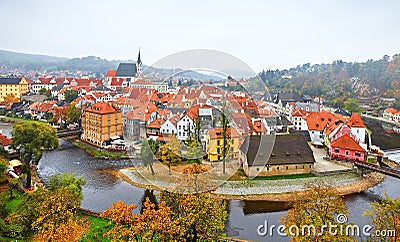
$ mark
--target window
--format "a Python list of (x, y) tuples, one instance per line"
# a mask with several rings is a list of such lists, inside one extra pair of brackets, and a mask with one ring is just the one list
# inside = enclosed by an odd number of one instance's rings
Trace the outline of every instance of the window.
[(360, 157), (361, 155), (361, 153), (359, 152), (355, 152), (355, 156)]
[(286, 166), (286, 170), (288, 170), (288, 166)]
[(345, 153), (347, 155), (349, 155), (349, 151), (346, 150)]
[(277, 170), (279, 170), (279, 166), (278, 165)]
[(220, 145), (220, 140), (217, 140), (217, 145)]
[(336, 152), (334, 153), (339, 153), (339, 149), (337, 148), (336, 147), (334, 151)]
[(234, 144), (234, 139), (232, 139), (232, 144)]

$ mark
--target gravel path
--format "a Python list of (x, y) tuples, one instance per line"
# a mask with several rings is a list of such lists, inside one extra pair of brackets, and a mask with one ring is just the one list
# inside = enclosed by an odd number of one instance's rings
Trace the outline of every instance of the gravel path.
[[(288, 193), (305, 190), (305, 185), (309, 183), (313, 183), (322, 181), (334, 187), (348, 185), (361, 181), (361, 177), (354, 173), (347, 173), (341, 174), (327, 176), (291, 179), (269, 180), (254, 180), (232, 181), (227, 181), (218, 187), (214, 193), (220, 195), (248, 195), (269, 194)], [(174, 187), (176, 183), (159, 180), (152, 180), (150, 181), (143, 177), (138, 171), (122, 169), (121, 173), (125, 175), (132, 183), (144, 187), (150, 187), (169, 188)]]

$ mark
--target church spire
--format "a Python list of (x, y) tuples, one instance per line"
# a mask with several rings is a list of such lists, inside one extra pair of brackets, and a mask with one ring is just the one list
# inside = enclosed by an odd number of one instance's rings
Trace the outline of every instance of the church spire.
[(140, 46), (139, 49), (138, 58), (136, 64), (137, 73), (137, 77), (140, 77), (142, 73), (142, 63), (140, 55)]
[(140, 55), (140, 48), (139, 46), (139, 51), (138, 55), (137, 64), (142, 64), (141, 58)]

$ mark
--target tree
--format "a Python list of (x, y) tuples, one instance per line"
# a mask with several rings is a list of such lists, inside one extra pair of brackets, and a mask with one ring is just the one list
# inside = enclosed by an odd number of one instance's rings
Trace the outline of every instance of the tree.
[(47, 230), (40, 232), (36, 234), (35, 235), (33, 239), (35, 241), (57, 241), (61, 242), (80, 241), (81, 238), (85, 236), (85, 235), (90, 229), (89, 223), (88, 222), (84, 223), (79, 221), (73, 220), (60, 224), (57, 228), (56, 230)]
[(21, 100), (17, 97), (12, 93), (8, 94), (8, 95), (4, 97), (4, 102), (11, 102), (13, 103), (18, 102)]
[(31, 225), (32, 230), (38, 233), (46, 233), (55, 234), (59, 226), (77, 220), (77, 214), (79, 210), (80, 206), (80, 200), (75, 197), (74, 194), (63, 188), (61, 188), (54, 192), (50, 191), (45, 191), (46, 195), (41, 203), (35, 205), (38, 207), (36, 209), (37, 215)]
[(67, 111), (68, 110), (62, 107), (57, 109), (56, 109), (53, 116), (53, 123), (60, 124), (61, 127), (63, 128), (64, 125), (63, 125), (66, 119)]
[(86, 185), (86, 182), (83, 177), (84, 176), (76, 177), (74, 173), (62, 173), (62, 175), (56, 174), (50, 177), (49, 180), (49, 190), (52, 191), (57, 191), (61, 189), (64, 189), (70, 192), (76, 199), (81, 200), (83, 199), (82, 188), (82, 186)]
[(74, 103), (70, 103), (67, 108), (66, 119), (66, 123), (69, 124), (76, 123), (80, 123), (80, 120), (81, 114), (80, 110), (76, 108), (76, 104)]
[(222, 148), (223, 168), (223, 174), (227, 173), (226, 172), (226, 158), (228, 153), (230, 149), (230, 135), (229, 130), (230, 124), (229, 113), (230, 113), (228, 108), (226, 102), (224, 101), (221, 112), (220, 121), (222, 129), (222, 134), (223, 138), (222, 143)]
[(189, 149), (186, 155), (189, 163), (196, 163), (200, 164), (202, 163), (202, 159), (203, 157), (201, 144), (198, 140), (196, 136), (189, 142), (188, 149), (189, 147)]
[(165, 191), (160, 193), (160, 200), (165, 202), (170, 209), (170, 219), (176, 223), (178, 232), (175, 238), (178, 241), (199, 241), (197, 240), (217, 241), (224, 229), (227, 213), (225, 209), (225, 203), (220, 204), (216, 198), (212, 197), (209, 193), (187, 194), (183, 194)]
[(64, 94), (65, 98), (65, 101), (69, 103), (70, 103), (78, 97), (78, 95), (77, 91), (73, 90), (67, 90)]
[(357, 99), (353, 98), (348, 98), (350, 99), (346, 99), (348, 100), (344, 102), (344, 108), (348, 111), (352, 113), (359, 113), (363, 110), (360, 108), (360, 104)]
[(10, 198), (11, 198), (15, 197), (13, 195), (13, 190), (17, 190), (21, 185), (21, 181), (17, 178), (11, 178), (10, 180), (9, 178), (8, 185), (8, 189), (10, 193)]
[(151, 203), (147, 197), (143, 207), (143, 213), (140, 215), (131, 212), (138, 207), (134, 204), (128, 205), (121, 201), (114, 203), (112, 208), (109, 208), (101, 214), (102, 217), (106, 217), (110, 219), (110, 224), (113, 224), (113, 228), (103, 235), (115, 241), (153, 241), (158, 238), (161, 241), (173, 240), (177, 232), (175, 223), (170, 220), (170, 210), (163, 201), (158, 205), (158, 209), (155, 209), (155, 204)]
[(59, 145), (59, 141), (54, 128), (44, 123), (36, 122), (25, 122), (21, 123), (16, 123), (13, 128), (12, 133), (12, 145), (19, 151), (21, 159), (27, 164), (31, 162), (37, 165), (42, 155), (42, 149), (56, 149)]
[(4, 178), (5, 180), (5, 172), (8, 166), (8, 162), (4, 157), (0, 156), (0, 184), (3, 180)]
[(46, 94), (47, 90), (46, 88), (42, 88), (39, 90), (39, 94), (42, 95)]
[[(344, 234), (337, 233), (338, 229), (335, 230), (336, 234), (329, 230), (327, 226), (334, 226), (345, 225), (346, 221), (347, 207), (341, 197), (337, 195), (329, 185), (321, 183), (307, 185), (308, 190), (297, 198), (293, 204), (292, 208), (288, 210), (288, 214), (281, 219), (285, 227), (285, 232), (292, 237), (292, 241), (352, 241), (351, 237)], [(342, 221), (335, 221), (335, 216), (339, 214), (346, 219)]]
[(175, 135), (171, 135), (170, 137), (170, 141), (169, 141), (160, 148), (159, 152), (159, 156), (162, 162), (167, 163), (168, 163), (169, 171), (170, 176), (171, 174), (171, 164), (175, 164), (179, 163), (182, 159), (180, 149), (180, 141), (177, 139)]
[(388, 238), (388, 241), (398, 241), (400, 238), (400, 198), (391, 198), (386, 195), (379, 201), (375, 201), (370, 204), (370, 208), (364, 212), (363, 216), (367, 216), (371, 217), (371, 221), (374, 226), (374, 231), (383, 231), (394, 230), (394, 232), (390, 238)]
[[(155, 174), (153, 169), (154, 155), (153, 150), (158, 150), (159, 143), (158, 143), (151, 139), (148, 142), (147, 138), (145, 138), (142, 143), (140, 155), (144, 165), (150, 168), (153, 176)], [(151, 142), (151, 146), (150, 144)]]

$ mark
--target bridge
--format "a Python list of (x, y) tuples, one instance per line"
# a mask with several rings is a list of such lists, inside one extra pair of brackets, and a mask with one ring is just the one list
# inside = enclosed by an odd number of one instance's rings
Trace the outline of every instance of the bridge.
[(370, 164), (366, 162), (354, 161), (353, 163), (355, 166), (365, 168), (374, 171), (400, 179), (400, 171), (392, 168), (381, 166)]
[(69, 131), (57, 132), (57, 137), (60, 138), (75, 136), (79, 136), (78, 137), (81, 135), (82, 131), (83, 130), (71, 130)]

